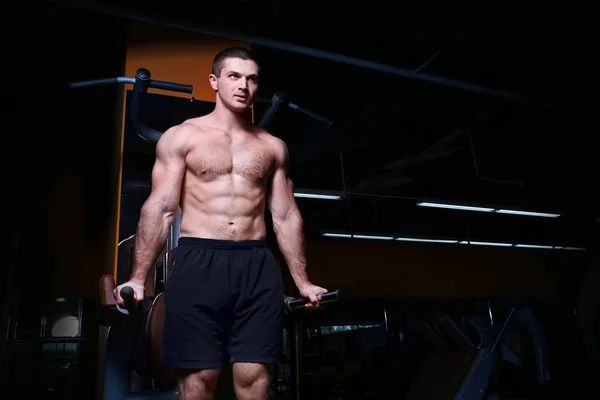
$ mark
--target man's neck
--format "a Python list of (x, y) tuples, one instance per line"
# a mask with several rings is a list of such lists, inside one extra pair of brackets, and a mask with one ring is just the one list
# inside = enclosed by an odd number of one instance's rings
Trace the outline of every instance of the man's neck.
[(215, 109), (212, 113), (215, 119), (215, 121), (219, 123), (219, 128), (220, 128), (226, 131), (242, 130), (246, 129), (248, 124), (247, 117), (245, 113), (237, 113), (230, 110), (221, 104), (222, 103), (217, 102)]

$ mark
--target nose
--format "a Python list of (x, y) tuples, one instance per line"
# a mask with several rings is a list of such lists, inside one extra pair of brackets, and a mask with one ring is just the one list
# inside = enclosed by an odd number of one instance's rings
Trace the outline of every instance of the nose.
[(248, 89), (248, 82), (246, 78), (242, 78), (238, 80), (239, 84), (239, 88), (244, 91), (247, 91)]

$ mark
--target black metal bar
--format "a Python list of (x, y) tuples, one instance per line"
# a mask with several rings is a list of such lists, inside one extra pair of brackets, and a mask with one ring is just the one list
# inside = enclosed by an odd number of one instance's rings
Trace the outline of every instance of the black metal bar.
[(169, 91), (191, 94), (193, 90), (193, 86), (191, 85), (179, 84), (179, 83), (163, 81), (155, 80), (150, 80), (150, 87), (152, 88)]
[(274, 49), (322, 59), (386, 73), (440, 85), (524, 103), (535, 103), (534, 99), (521, 94), (504, 91), (443, 77), (427, 74), (423, 74), (413, 70), (385, 64), (360, 58), (275, 40), (217, 28), (202, 24), (175, 20), (157, 16), (147, 12), (138, 11), (112, 5), (100, 4), (89, 1), (47, 0), (46, 1), (65, 6), (69, 6), (110, 15), (173, 28), (244, 42), (262, 47)]
[(456, 35), (446, 42), (439, 47), (438, 50), (429, 57), (415, 70), (417, 73), (421, 73), (422, 70), (427, 66), (444, 51), (452, 44), (456, 42), (461, 35)]
[(528, 329), (533, 340), (536, 354), (536, 364), (537, 380), (540, 385), (544, 384), (552, 379), (552, 375), (550, 367), (549, 354), (549, 348), (543, 328), (533, 313), (531, 309), (525, 308), (516, 311), (519, 319)]
[(258, 125), (262, 128), (266, 128), (271, 122), (280, 108), (286, 101), (286, 96), (284, 92), (278, 91), (280, 92), (275, 92), (272, 98), (271, 103), (265, 112)]
[(507, 327), (516, 309), (513, 305), (511, 308), (510, 312), (505, 321), (490, 351), (490, 353), (494, 353), (495, 350), (498, 344), (502, 338)]
[(299, 106), (296, 104), (292, 103), (288, 103), (288, 107), (297, 111), (313, 119), (322, 123), (328, 127), (329, 128), (333, 124), (332, 120), (326, 118), (314, 112)]
[(144, 139), (152, 143), (157, 143), (164, 132), (152, 128), (143, 122), (141, 107), (141, 96), (146, 93), (150, 87), (181, 92), (192, 92), (192, 85), (183, 85), (170, 82), (156, 81), (152, 81), (150, 71), (144, 68), (139, 68), (136, 73), (131, 100), (129, 106), (131, 111), (130, 118), (139, 136)]
[(169, 91), (188, 93), (193, 93), (193, 86), (174, 82), (169, 82), (156, 80), (152, 80), (150, 71), (144, 68), (139, 68), (136, 72), (135, 78), (123, 77), (116, 77), (97, 79), (78, 82), (70, 83), (70, 87), (74, 89), (86, 88), (96, 86), (103, 86), (120, 83), (124, 83), (133, 84), (132, 97), (129, 105), (130, 113), (130, 118), (139, 136), (145, 140), (154, 143), (158, 142), (163, 133), (148, 126), (143, 122), (140, 95), (147, 93), (148, 88), (154, 88)]
[(479, 168), (479, 164), (474, 145), (473, 141), (472, 132), (471, 128), (467, 128), (467, 134), (469, 141), (469, 147), (472, 157), (475, 172), (476, 176), (479, 180), (487, 182), (505, 184), (512, 185), (516, 185), (522, 187), (526, 186), (524, 181), (516, 181), (506, 180), (491, 178), (486, 177), (482, 175)]
[(21, 339), (11, 339), (6, 342), (12, 344), (17, 344), (40, 343), (63, 343), (82, 342), (87, 339), (84, 337), (50, 337), (46, 338)]
[(80, 88), (84, 88), (96, 86), (106, 86), (120, 83), (131, 84), (135, 84), (135, 78), (125, 77), (113, 77), (109, 78), (104, 78), (85, 81), (77, 82), (70, 83), (70, 87), (75, 89)]
[(280, 91), (274, 93), (272, 99), (268, 99), (263, 97), (259, 97), (255, 99), (255, 103), (265, 103), (269, 104), (265, 112), (259, 122), (259, 127), (265, 128), (268, 126), (282, 105), (286, 104), (288, 108), (305, 115), (325, 125), (329, 128), (333, 123), (333, 121), (312, 111), (293, 103), (289, 103), (284, 92)]

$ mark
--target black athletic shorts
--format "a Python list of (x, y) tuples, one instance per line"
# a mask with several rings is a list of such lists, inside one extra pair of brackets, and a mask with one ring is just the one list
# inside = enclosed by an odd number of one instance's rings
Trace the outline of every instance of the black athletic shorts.
[(214, 368), (222, 364), (232, 362), (279, 363), (282, 343), (283, 286), (281, 270), (269, 247), (262, 241), (232, 241), (182, 237), (172, 255), (171, 268), (165, 285), (165, 317), (161, 357), (164, 363), (175, 368), (190, 369)]

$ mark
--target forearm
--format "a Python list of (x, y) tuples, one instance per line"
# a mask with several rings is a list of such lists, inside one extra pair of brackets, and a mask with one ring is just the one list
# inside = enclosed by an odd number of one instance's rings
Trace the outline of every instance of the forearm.
[(299, 211), (287, 215), (285, 219), (274, 221), (274, 229), (279, 248), (288, 266), (291, 275), (297, 287), (300, 287), (309, 283), (306, 267), (306, 262), (302, 216)]
[(174, 218), (174, 213), (165, 212), (163, 208), (157, 205), (151, 204), (145, 204), (142, 208), (137, 230), (136, 235), (133, 265), (133, 270), (130, 279), (144, 285), (149, 272), (154, 265), (160, 252), (165, 246), (169, 230)]

